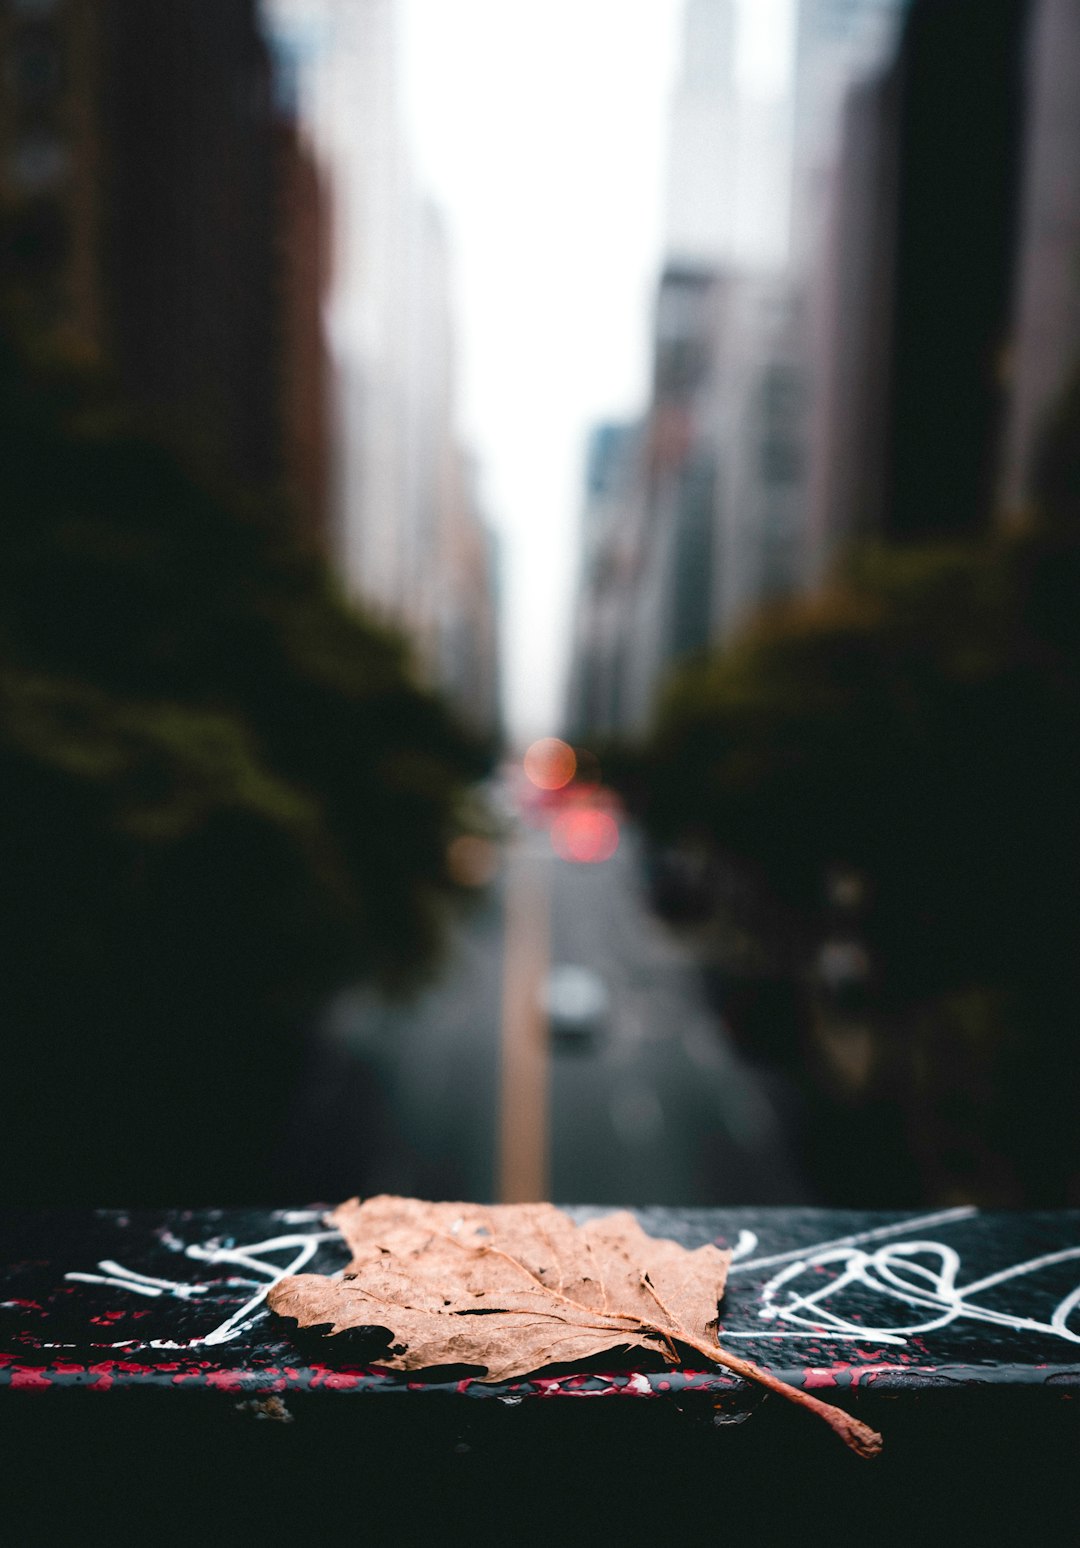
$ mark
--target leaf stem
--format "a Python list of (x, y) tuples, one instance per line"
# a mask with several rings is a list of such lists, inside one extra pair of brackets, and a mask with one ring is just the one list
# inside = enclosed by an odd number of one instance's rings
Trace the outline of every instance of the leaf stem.
[(754, 1382), (819, 1415), (851, 1449), (864, 1458), (873, 1458), (879, 1454), (882, 1444), (881, 1435), (837, 1406), (823, 1402), (805, 1391), (795, 1387), (752, 1362), (730, 1353), (717, 1344), (711, 1344), (679, 1331), (675, 1334), (681, 1341), (738, 1375)]
[(753, 1363), (725, 1350), (717, 1343), (711, 1344), (688, 1332), (667, 1306), (646, 1274), (642, 1274), (641, 1281), (667, 1319), (671, 1333), (678, 1339), (733, 1372), (809, 1409), (823, 1419), (845, 1443), (860, 1456), (871, 1458), (880, 1452), (882, 1441), (880, 1434), (834, 1405), (828, 1404), (793, 1386)]

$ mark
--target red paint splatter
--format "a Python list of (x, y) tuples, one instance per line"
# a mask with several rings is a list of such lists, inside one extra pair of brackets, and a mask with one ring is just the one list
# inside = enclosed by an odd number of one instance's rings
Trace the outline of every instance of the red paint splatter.
[(48, 1388), (51, 1384), (50, 1376), (44, 1371), (36, 1368), (13, 1366), (10, 1375), (10, 1385), (14, 1388)]
[(330, 1390), (353, 1390), (360, 1384), (363, 1379), (362, 1373), (354, 1372), (346, 1372), (324, 1371), (320, 1384)]
[(213, 1370), (206, 1373), (205, 1380), (207, 1385), (216, 1389), (226, 1391), (235, 1391), (241, 1389), (244, 1384), (245, 1373), (237, 1370)]
[(838, 1385), (836, 1374), (831, 1370), (819, 1368), (805, 1368), (804, 1373), (803, 1386), (808, 1389), (828, 1387), (834, 1387)]

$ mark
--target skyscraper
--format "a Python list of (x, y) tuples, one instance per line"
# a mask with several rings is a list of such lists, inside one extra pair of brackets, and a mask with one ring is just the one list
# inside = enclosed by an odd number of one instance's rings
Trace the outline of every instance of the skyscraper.
[(1004, 365), (1009, 391), (1000, 492), (1007, 520), (1023, 520), (1034, 496), (1041, 438), (1061, 396), (1080, 371), (1080, 97), (1080, 9), (1073, 0), (1033, 0), (1025, 74), (1027, 102), (1021, 152), (1021, 187), (1018, 210), (1017, 275), (1010, 339)]
[(450, 691), (475, 722), (489, 729), (495, 716), (494, 599), (493, 549), (478, 507), (477, 484), (457, 431), (448, 242), (440, 217), (418, 182), (407, 144), (401, 95), (397, 0), (265, 0), (278, 46), (290, 60), (299, 113), (332, 214), (328, 259), (331, 276), (326, 312), (334, 397), (331, 407), (332, 472), (328, 497), (333, 559), (351, 595), (376, 615), (409, 633), (421, 670)]
[(671, 105), (666, 181), (666, 252), (672, 263), (747, 268), (774, 267), (785, 260), (788, 237), (790, 158), (790, 98), (784, 93), (764, 98), (741, 84), (736, 67), (738, 7), (734, 0), (687, 0), (683, 31), (682, 62)]
[(102, 262), (109, 354), (123, 388), (154, 433), (182, 447), (219, 474), (247, 482), (269, 482), (281, 476), (277, 156), (271, 60), (259, 24), (255, 0), (104, 0), (99, 7), (101, 36)]
[[(1059, 222), (1045, 196), (1051, 187), (1068, 186), (1067, 92), (1062, 74), (1055, 108), (1047, 107), (1055, 149), (1029, 135), (1029, 159), (1042, 156), (1042, 172), (1029, 182), (1033, 265), (1011, 351), (1025, 94), (1038, 110), (1040, 65), (1030, 63), (1027, 5), (1021, 0), (911, 0), (892, 66), (849, 98), (826, 263), (816, 293), (823, 304), (815, 362), (826, 391), (819, 395), (813, 442), (813, 532), (821, 563), (838, 543), (866, 533), (907, 541), (980, 534), (994, 521), (1000, 476), (1002, 431), (1010, 410), (1010, 357), (1026, 359), (1023, 394), (1013, 411), (1017, 470), (1043, 395), (1050, 357), (1029, 345), (1031, 318), (1050, 298), (1031, 284), (1050, 229)], [(1061, 328), (1066, 316), (1049, 302), (1050, 334)]]
[[(299, 410), (287, 389), (302, 357), (314, 391), (321, 324), (317, 300), (301, 295), (309, 280), (317, 291), (318, 274), (300, 275), (302, 249), (317, 246), (322, 212), (316, 183), (300, 189), (302, 155), (282, 106), (256, 0), (4, 0), (0, 7), (0, 225), (3, 235), (0, 279), (8, 311), (44, 347), (105, 369), (142, 429), (213, 479), (263, 487), (289, 485), (302, 504), (320, 483), (318, 435), (309, 426), (303, 455), (293, 431)], [(308, 472), (294, 478), (300, 459)]]
[(38, 0), (30, 5), (4, 0), (0, 7), (0, 240), (0, 280), (6, 307), (42, 341), (84, 360), (99, 359), (104, 345), (100, 228), (102, 214), (100, 102), (101, 15), (81, 0)]
[(792, 263), (797, 276), (816, 270), (822, 252), (840, 150), (841, 118), (845, 97), (852, 86), (874, 75), (893, 57), (899, 26), (908, 0), (797, 0), (797, 21), (794, 65)]

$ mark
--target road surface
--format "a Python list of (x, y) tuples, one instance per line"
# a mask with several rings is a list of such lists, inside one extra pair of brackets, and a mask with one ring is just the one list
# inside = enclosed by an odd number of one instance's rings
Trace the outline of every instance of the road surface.
[[(524, 829), (508, 844), (501, 875), (456, 930), (442, 975), (412, 1002), (392, 1005), (363, 990), (339, 996), (318, 1032), (309, 1075), (292, 1125), (288, 1171), (306, 1197), (328, 1199), (386, 1190), (426, 1197), (679, 1205), (801, 1203), (811, 1196), (793, 1164), (775, 1093), (761, 1074), (741, 1061), (704, 997), (692, 951), (649, 913), (644, 903), (635, 833), (625, 826), (617, 855), (597, 865), (556, 859), (545, 831)], [(545, 984), (568, 968), (586, 969), (606, 990), (607, 1006), (593, 1019), (591, 1036), (551, 1037), (543, 1004)]]

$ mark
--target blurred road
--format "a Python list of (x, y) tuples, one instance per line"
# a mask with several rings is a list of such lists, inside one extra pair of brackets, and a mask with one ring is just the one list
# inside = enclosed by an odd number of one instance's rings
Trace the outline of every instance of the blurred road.
[[(636, 835), (624, 825), (619, 852), (601, 864), (577, 864), (554, 857), (546, 831), (527, 830), (511, 843), (500, 877), (458, 931), (440, 981), (408, 1004), (390, 1005), (366, 991), (341, 996), (317, 1034), (308, 1079), (296, 1110), (287, 1169), (300, 1197), (328, 1199), (385, 1190), (422, 1196), (509, 1200), (542, 1197), (571, 1202), (687, 1205), (807, 1202), (808, 1191), (793, 1169), (776, 1098), (759, 1073), (742, 1063), (704, 999), (691, 951), (649, 914), (642, 899)], [(601, 981), (607, 1000), (578, 1020), (559, 1018), (552, 1037), (542, 1000), (554, 979)]]

